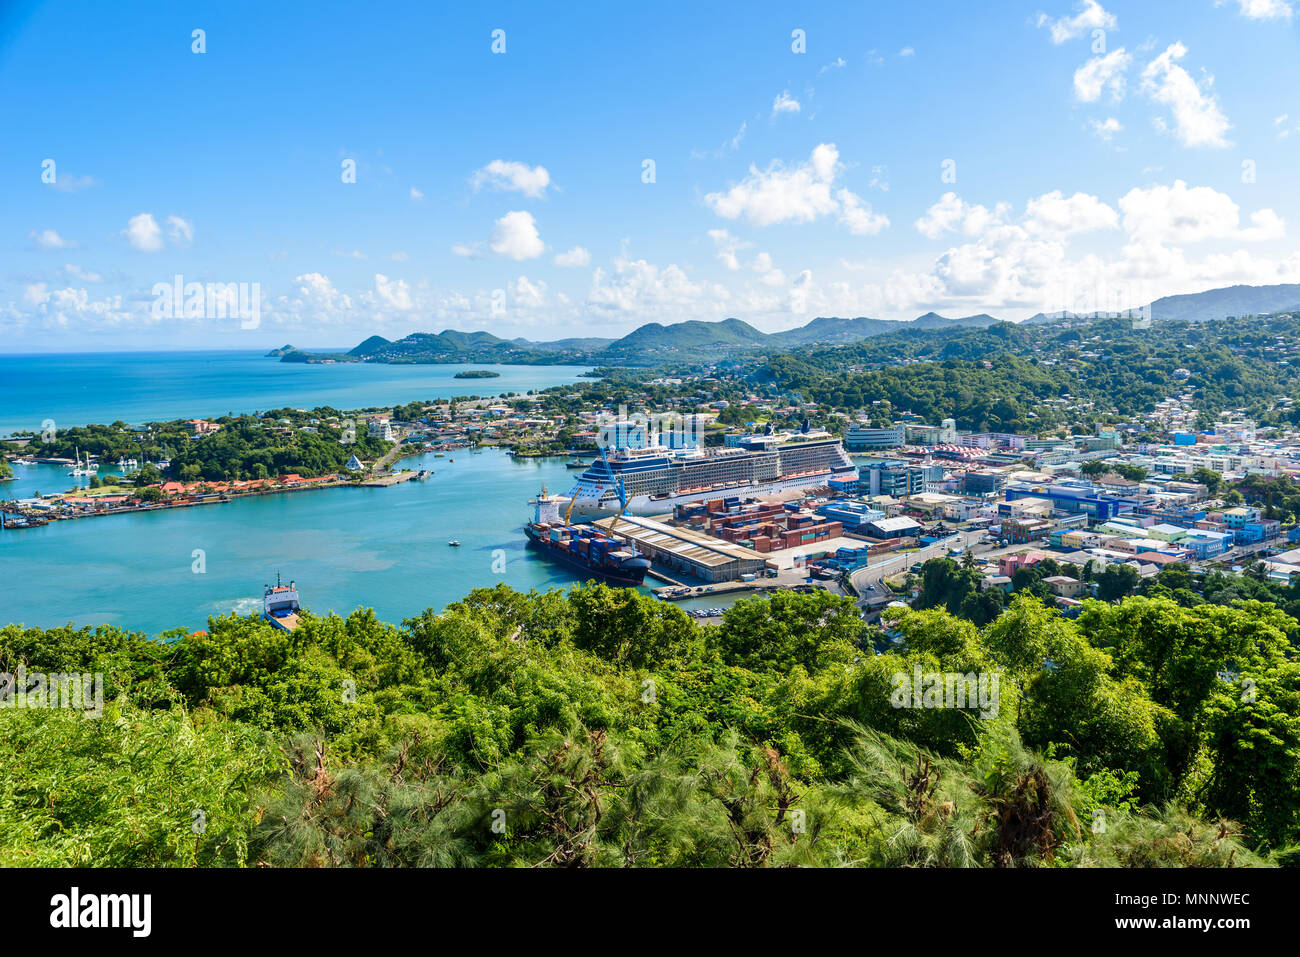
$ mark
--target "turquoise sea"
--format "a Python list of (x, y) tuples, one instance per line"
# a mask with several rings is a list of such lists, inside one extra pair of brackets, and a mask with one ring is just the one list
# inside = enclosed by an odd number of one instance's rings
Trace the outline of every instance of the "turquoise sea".
[[(523, 590), (570, 586), (578, 576), (527, 548), (521, 526), (532, 516), (527, 501), (545, 484), (553, 491), (566, 491), (574, 478), (561, 459), (514, 459), (499, 450), (461, 450), (439, 459), (431, 455), (404, 460), (407, 467), (435, 470), (432, 477), (387, 488), (328, 489), (240, 499), (228, 503), (157, 512), (62, 521), (44, 527), (0, 532), (0, 624), (14, 622), (37, 626), (110, 623), (152, 634), (174, 627), (204, 629), (209, 615), (260, 612), (262, 586), (277, 577), (296, 580), (304, 604), (315, 613), (347, 613), (359, 606), (371, 606), (382, 619), (396, 623), (430, 606), (439, 610), (472, 588), (503, 582)], [(73, 482), (61, 467), (16, 466), (16, 481), (0, 483), (0, 497), (12, 498), (69, 487)]]
[[(132, 424), (182, 417), (204, 417), (288, 407), (310, 408), (325, 404), (344, 410), (403, 403), (415, 400), (518, 392), (575, 382), (587, 366), (464, 365), (296, 364), (265, 357), (263, 351), (209, 351), (28, 355), (0, 355), (0, 437), (21, 430), (39, 431), (45, 419), (63, 427), (121, 420)], [(500, 372), (500, 378), (456, 380), (455, 373), (472, 367)]]
[[(112, 624), (154, 635), (171, 628), (202, 629), (211, 615), (260, 613), (262, 587), (280, 577), (296, 581), (305, 606), (319, 614), (372, 607), (381, 619), (396, 623), (429, 607), (440, 610), (475, 587), (504, 583), (521, 590), (571, 587), (581, 576), (527, 548), (521, 527), (532, 516), (528, 501), (543, 487), (564, 493), (575, 480), (564, 459), (514, 459), (501, 450), (464, 451), (404, 459), (403, 467), (433, 470), (431, 478), (386, 488), (327, 489), (265, 496), (191, 508), (55, 522), (45, 527), (0, 531), (0, 622), (39, 626)], [(244, 353), (148, 354), (114, 356), (0, 357), (0, 433), (18, 427), (37, 428), (45, 417), (63, 424), (123, 420), (131, 422), (291, 405), (351, 408), (446, 396), (540, 388), (574, 381), (583, 368), (500, 366), (501, 379), (453, 380), (457, 366), (293, 365)], [(0, 501), (63, 491), (88, 480), (69, 477), (65, 466), (14, 466), (15, 479), (0, 482)], [(688, 600), (684, 607), (727, 606), (735, 596)]]
[[(559, 459), (516, 461), (501, 451), (464, 452), (405, 460), (405, 466), (435, 470), (430, 480), (377, 489), (336, 489), (291, 493), (186, 509), (58, 522), (45, 527), (0, 532), (0, 621), (40, 625), (112, 623), (153, 634), (174, 627), (203, 628), (209, 615), (260, 610), (262, 586), (280, 576), (298, 581), (305, 605), (319, 613), (368, 606), (395, 623), (430, 606), (440, 609), (474, 587), (503, 581), (522, 589), (569, 586), (576, 576), (526, 550), (521, 526), (531, 516), (527, 502), (544, 483), (563, 492), (574, 478)], [(52, 419), (60, 426), (121, 420), (129, 422), (326, 404), (345, 409), (444, 397), (536, 389), (576, 381), (584, 367), (405, 365), (299, 365), (279, 362), (254, 352), (0, 356), (0, 435)], [(77, 482), (61, 466), (15, 466), (16, 479), (0, 483), (0, 501), (65, 490)], [(463, 368), (494, 368), (500, 378), (456, 381), (454, 373)]]

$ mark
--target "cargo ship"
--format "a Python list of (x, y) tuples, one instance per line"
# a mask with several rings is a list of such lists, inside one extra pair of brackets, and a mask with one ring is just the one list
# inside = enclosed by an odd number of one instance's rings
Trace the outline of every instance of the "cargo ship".
[[(832, 481), (857, 481), (858, 471), (839, 439), (827, 433), (808, 429), (804, 432), (777, 434), (770, 430), (765, 434), (739, 437), (732, 446), (718, 449), (672, 448), (653, 443), (640, 447), (604, 450), (579, 477), (569, 494), (575, 504), (572, 513), (581, 522), (612, 515), (622, 507), (630, 514), (646, 516), (669, 513), (679, 504), (730, 496), (755, 497), (826, 486)], [(620, 483), (626, 491), (620, 496)]]
[(570, 499), (549, 495), (544, 488), (535, 501), (534, 519), (524, 529), (530, 544), (546, 555), (589, 576), (614, 584), (631, 587), (642, 585), (650, 561), (603, 530), (593, 526), (572, 524), (560, 515), (560, 510)]
[(285, 631), (293, 631), (298, 625), (301, 608), (295, 582), (291, 581), (287, 586), (282, 584), (278, 573), (276, 586), (267, 585), (264, 589), (264, 619)]

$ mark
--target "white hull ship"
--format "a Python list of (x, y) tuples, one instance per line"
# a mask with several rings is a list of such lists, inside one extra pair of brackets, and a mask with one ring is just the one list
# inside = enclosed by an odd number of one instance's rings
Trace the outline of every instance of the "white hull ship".
[(567, 497), (573, 500), (572, 521), (590, 521), (616, 513), (621, 506), (616, 481), (622, 479), (628, 498), (627, 513), (646, 516), (668, 513), (679, 504), (722, 498), (776, 495), (796, 489), (811, 489), (828, 485), (831, 480), (855, 481), (859, 473), (838, 439), (826, 433), (801, 433), (794, 435), (762, 435), (745, 437), (737, 448), (673, 450), (656, 444), (646, 448), (621, 449), (597, 459), (581, 474)]

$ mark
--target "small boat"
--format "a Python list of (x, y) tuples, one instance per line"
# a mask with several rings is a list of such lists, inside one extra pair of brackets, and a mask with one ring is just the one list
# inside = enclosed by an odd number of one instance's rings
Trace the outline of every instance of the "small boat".
[(454, 458), (449, 458), (449, 462), (453, 462), (455, 461)]
[(448, 541), (448, 545), (452, 547), (458, 547), (462, 544), (458, 540), (454, 539)]
[(441, 452), (435, 452), (433, 457), (440, 458), (445, 457), (445, 453)]

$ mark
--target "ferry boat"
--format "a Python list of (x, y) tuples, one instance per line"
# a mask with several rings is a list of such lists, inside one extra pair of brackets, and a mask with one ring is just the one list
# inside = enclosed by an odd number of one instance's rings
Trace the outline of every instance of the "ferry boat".
[(621, 448), (597, 457), (580, 476), (568, 495), (573, 501), (572, 515), (582, 522), (614, 514), (620, 507), (618, 483), (623, 482), (628, 496), (627, 512), (638, 516), (669, 513), (679, 504), (722, 497), (751, 497), (826, 486), (832, 480), (857, 481), (858, 471), (839, 439), (825, 432), (807, 430), (797, 433), (752, 435), (741, 437), (735, 446), (717, 449), (675, 449), (656, 444), (638, 448)]
[(292, 631), (298, 626), (301, 609), (296, 584), (293, 580), (286, 586), (281, 583), (280, 577), (277, 573), (277, 586), (266, 585), (264, 589), (264, 611), (263, 618), (285, 631)]
[(640, 586), (650, 565), (650, 561), (603, 530), (593, 526), (572, 524), (561, 516), (561, 509), (572, 500), (556, 495), (550, 495), (544, 488), (532, 503), (535, 507), (533, 520), (524, 529), (530, 544), (546, 555), (591, 577), (622, 586)]

